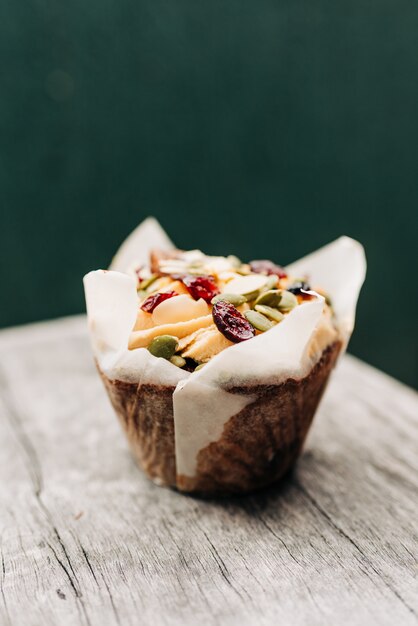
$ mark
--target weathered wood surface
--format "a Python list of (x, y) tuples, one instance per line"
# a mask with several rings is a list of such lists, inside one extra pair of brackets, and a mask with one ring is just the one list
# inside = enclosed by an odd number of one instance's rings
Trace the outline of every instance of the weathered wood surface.
[(409, 625), (418, 623), (417, 529), (418, 519), (418, 404), (416, 393), (353, 358), (346, 357), (334, 375), (302, 457), (294, 473), (282, 485), (250, 497), (219, 502), (197, 500), (153, 485), (136, 469), (93, 364), (82, 317), (0, 332), (0, 479), (0, 623), (29, 626), (141, 624), (304, 625)]

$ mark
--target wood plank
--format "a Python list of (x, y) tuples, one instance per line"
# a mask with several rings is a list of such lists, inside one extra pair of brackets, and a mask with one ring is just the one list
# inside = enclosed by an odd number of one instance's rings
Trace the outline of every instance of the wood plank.
[(0, 332), (0, 551), (0, 623), (18, 625), (139, 624), (283, 624), (319, 626), (328, 623), (364, 625), (375, 624), (416, 624), (418, 613), (417, 575), (418, 463), (417, 455), (418, 403), (415, 392), (351, 357), (345, 357), (333, 379), (318, 414), (304, 454), (294, 472), (281, 485), (252, 496), (218, 502), (193, 499), (153, 485), (136, 468), (94, 368), (82, 317)]

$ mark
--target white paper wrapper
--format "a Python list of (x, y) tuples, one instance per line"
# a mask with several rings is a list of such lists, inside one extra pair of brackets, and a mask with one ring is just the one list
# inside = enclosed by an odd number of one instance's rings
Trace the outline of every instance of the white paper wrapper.
[[(126, 273), (133, 263), (147, 264), (151, 248), (168, 250), (174, 246), (155, 219), (149, 217), (125, 241), (114, 258), (109, 271), (98, 270), (87, 274), (84, 279), (88, 319), (93, 350), (100, 368), (108, 378), (141, 384), (147, 382), (165, 386), (176, 386), (173, 399), (177, 475), (189, 477), (195, 476), (197, 454), (210, 443), (218, 440), (228, 420), (252, 401), (251, 395), (231, 393), (228, 388), (281, 382), (289, 378), (302, 378), (311, 370), (320, 354), (312, 356), (309, 347), (322, 317), (323, 300), (320, 296), (297, 307), (280, 323), (267, 332), (247, 341), (232, 346), (215, 356), (203, 369), (191, 374), (153, 356), (145, 349), (128, 350), (128, 339), (135, 322), (138, 308), (135, 279)], [(354, 326), (356, 302), (367, 271), (364, 250), (359, 243), (347, 237), (342, 237), (289, 266), (287, 270), (293, 276), (308, 275), (310, 283), (320, 287), (330, 294), (338, 322), (340, 337), (345, 348)]]

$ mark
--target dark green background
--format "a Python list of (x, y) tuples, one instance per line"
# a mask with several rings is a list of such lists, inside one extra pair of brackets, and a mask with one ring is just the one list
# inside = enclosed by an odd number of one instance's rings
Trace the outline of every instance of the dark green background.
[(68, 3), (49, 0), (3, 0), (0, 4), (0, 165), (1, 325), (6, 326), (83, 311), (82, 275), (90, 269), (106, 266), (119, 242), (149, 213), (157, 216), (180, 247), (200, 247), (211, 253), (236, 253), (244, 258), (269, 257), (284, 264), (344, 233), (364, 243), (369, 261), (369, 274), (360, 300), (357, 328), (350, 347), (353, 353), (411, 384), (417, 383), (416, 314), (417, 307), (418, 105), (418, 2), (410, 0), (274, 0), (136, 0), (72, 0)]

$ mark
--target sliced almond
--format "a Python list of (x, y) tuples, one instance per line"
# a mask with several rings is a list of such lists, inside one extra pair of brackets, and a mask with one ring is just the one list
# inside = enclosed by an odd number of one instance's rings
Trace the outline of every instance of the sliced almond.
[(167, 291), (174, 291), (180, 295), (184, 294), (190, 296), (188, 289), (185, 286), (181, 281), (177, 280), (176, 281), (168, 282), (166, 287), (163, 287), (165, 288), (160, 290), (164, 292)]
[(209, 361), (214, 356), (226, 348), (234, 344), (227, 339), (215, 328), (209, 328), (202, 331), (187, 348), (182, 354), (183, 357), (189, 357), (201, 363)]
[[(195, 331), (189, 335), (187, 335), (179, 340), (179, 346), (178, 351), (180, 352), (186, 348), (188, 346), (203, 332), (205, 332), (206, 328), (199, 328), (199, 329)], [(214, 324), (213, 323), (213, 328), (216, 328)]]
[(210, 309), (203, 299), (195, 300), (188, 295), (178, 295), (161, 302), (154, 310), (152, 314), (154, 325), (170, 324), (187, 321), (202, 317), (210, 313)]
[(154, 338), (161, 335), (172, 335), (180, 339), (192, 333), (200, 328), (203, 328), (213, 324), (213, 320), (212, 315), (208, 315), (193, 320), (171, 324), (166, 324), (154, 327), (146, 330), (134, 331), (131, 334), (128, 345), (129, 349), (134, 349), (143, 347), (147, 347)]
[(151, 314), (146, 312), (139, 308), (137, 315), (136, 324), (135, 322), (134, 331), (146, 330), (152, 328), (154, 325), (153, 319)]

